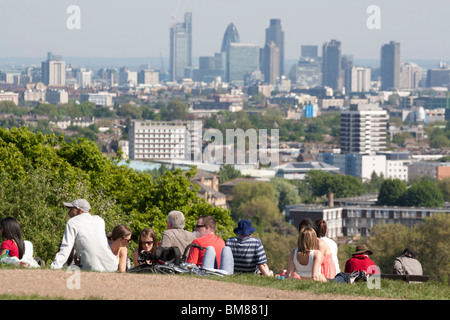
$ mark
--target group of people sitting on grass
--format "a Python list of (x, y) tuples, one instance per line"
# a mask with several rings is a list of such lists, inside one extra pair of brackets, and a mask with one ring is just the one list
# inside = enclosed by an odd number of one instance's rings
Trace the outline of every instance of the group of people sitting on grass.
[[(138, 248), (133, 252), (132, 258), (134, 268), (143, 263), (139, 257), (142, 251), (155, 256), (157, 247), (176, 247), (182, 254), (190, 243), (196, 244), (207, 249), (203, 250), (195, 247), (191, 247), (186, 262), (208, 269), (218, 269), (229, 275), (236, 273), (254, 273), (273, 277), (273, 273), (269, 268), (264, 247), (260, 239), (251, 236), (256, 230), (248, 219), (242, 219), (234, 230), (236, 237), (231, 237), (225, 241), (215, 234), (217, 222), (213, 216), (207, 215), (198, 217), (194, 232), (186, 231), (184, 214), (179, 211), (170, 211), (167, 218), (167, 228), (162, 235), (161, 242), (158, 242), (155, 232), (148, 227), (140, 232)], [(86, 199), (78, 199), (71, 202), (62, 202), (68, 210), (69, 219), (66, 224), (61, 244), (50, 267), (55, 270), (67, 267), (73, 264), (78, 265), (83, 270), (90, 270), (104, 272), (126, 272), (131, 266), (127, 245), (131, 242), (132, 230), (125, 225), (117, 225), (110, 234), (105, 234), (105, 222), (100, 216), (91, 214), (91, 206)], [(337, 243), (327, 236), (327, 223), (322, 219), (315, 221), (305, 219), (299, 224), (298, 246), (288, 255), (288, 268), (277, 273), (275, 277), (282, 279), (310, 279), (318, 281), (352, 282), (359, 278), (363, 278), (380, 271), (368, 256), (374, 254), (364, 245), (357, 246), (356, 251), (346, 263), (344, 272), (341, 272), (337, 256)], [(0, 220), (0, 233), (2, 240), (0, 251), (0, 263), (6, 257), (21, 260), (32, 255), (32, 244), (23, 240), (19, 224), (16, 219), (8, 217)], [(402, 274), (422, 274), (421, 264), (417, 260), (413, 249), (408, 248), (395, 260), (393, 273)]]

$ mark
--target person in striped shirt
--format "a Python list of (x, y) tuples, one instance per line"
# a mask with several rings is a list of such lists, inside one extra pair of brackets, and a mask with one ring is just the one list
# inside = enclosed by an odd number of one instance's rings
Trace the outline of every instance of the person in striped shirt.
[(229, 238), (226, 242), (226, 246), (230, 247), (234, 258), (234, 273), (253, 273), (259, 270), (263, 276), (270, 276), (271, 272), (268, 267), (266, 254), (264, 248), (260, 239), (252, 237), (252, 233), (256, 230), (252, 225), (251, 220), (244, 219), (238, 222), (238, 227), (234, 229), (234, 233), (238, 236)]

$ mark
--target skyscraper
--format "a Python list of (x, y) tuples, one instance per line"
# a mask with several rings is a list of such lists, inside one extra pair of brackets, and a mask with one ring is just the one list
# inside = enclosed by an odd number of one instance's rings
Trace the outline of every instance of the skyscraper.
[(185, 77), (185, 69), (192, 67), (192, 12), (187, 12), (184, 18), (184, 22), (176, 22), (170, 29), (170, 64), (169, 69), (170, 79), (173, 81), (177, 81)]
[(245, 76), (254, 71), (259, 70), (259, 47), (257, 44), (245, 43), (230, 43), (228, 47), (227, 55), (226, 74), (227, 82), (232, 82), (239, 83), (243, 84)]
[(381, 80), (381, 90), (400, 89), (400, 43), (393, 41), (389, 43), (382, 46), (381, 51), (381, 66), (380, 70)]
[(66, 67), (65, 63), (60, 56), (53, 55), (50, 51), (47, 55), (47, 60), (41, 63), (42, 75), (42, 81), (45, 85), (50, 86), (65, 86), (66, 78)]
[(281, 24), (281, 20), (279, 19), (271, 19), (269, 28), (266, 29), (266, 37), (265, 42), (267, 43), (274, 42), (277, 47), (278, 45), (279, 51), (279, 70), (280, 76), (285, 74), (284, 73), (284, 33), (282, 30)]
[(263, 60), (262, 71), (264, 75), (264, 82), (271, 84), (275, 84), (276, 79), (280, 77), (280, 51), (278, 46), (272, 41), (266, 43), (263, 52)]
[(240, 38), (237, 29), (233, 23), (230, 23), (227, 27), (226, 31), (225, 31), (223, 39), (221, 48), (221, 52), (227, 52), (229, 44), (232, 43), (238, 43), (240, 42)]
[(340, 139), (341, 153), (346, 154), (350, 153), (371, 154), (380, 151), (386, 151), (386, 145), (387, 117), (387, 111), (382, 109), (376, 104), (361, 104), (357, 105), (351, 105), (349, 110), (341, 111), (341, 122)]
[(335, 40), (331, 40), (331, 42), (324, 43), (322, 53), (322, 74), (323, 78), (322, 85), (330, 87), (335, 90), (342, 90), (342, 82), (341, 57), (341, 43)]

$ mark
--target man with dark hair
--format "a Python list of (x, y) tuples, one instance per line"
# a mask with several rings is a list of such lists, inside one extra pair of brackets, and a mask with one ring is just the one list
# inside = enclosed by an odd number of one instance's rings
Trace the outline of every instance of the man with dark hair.
[(393, 273), (401, 275), (423, 275), (422, 265), (416, 258), (415, 252), (413, 248), (406, 248), (401, 255), (395, 259), (393, 267)]
[[(220, 265), (222, 251), (225, 246), (225, 241), (216, 235), (215, 236), (216, 226), (216, 222), (215, 217), (208, 215), (198, 217), (197, 224), (194, 229), (198, 232), (199, 237), (191, 242), (198, 245), (202, 247), (206, 248), (210, 246), (214, 248), (216, 255), (216, 269), (218, 269)], [(187, 263), (191, 263), (200, 266), (202, 266), (203, 259), (205, 254), (204, 250), (201, 250), (197, 248), (191, 248), (189, 255), (187, 259)]]

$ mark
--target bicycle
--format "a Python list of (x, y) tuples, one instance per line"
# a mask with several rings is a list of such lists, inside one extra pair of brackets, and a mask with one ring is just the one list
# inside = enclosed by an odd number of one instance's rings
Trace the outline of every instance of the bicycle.
[[(150, 253), (143, 251), (140, 254), (138, 260), (141, 265), (128, 270), (128, 272), (143, 273), (174, 274), (191, 274), (203, 276), (213, 275), (220, 276), (228, 275), (228, 273), (222, 270), (205, 268), (192, 264), (186, 262), (189, 252), (192, 247), (202, 250), (207, 249), (191, 242), (185, 249), (183, 255), (180, 260), (178, 247), (163, 248), (161, 246), (155, 257)], [(162, 260), (170, 260), (173, 262), (167, 262)]]

